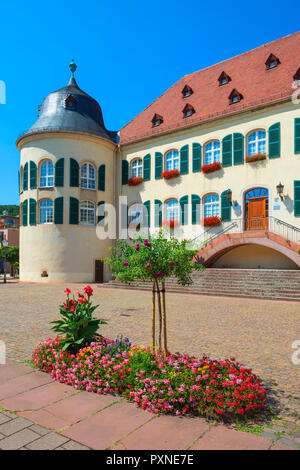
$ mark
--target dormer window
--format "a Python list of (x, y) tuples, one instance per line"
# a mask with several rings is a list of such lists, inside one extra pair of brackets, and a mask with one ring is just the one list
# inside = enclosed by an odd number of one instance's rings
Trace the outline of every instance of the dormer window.
[(296, 80), (300, 81), (300, 66), (297, 71), (293, 77), (295, 81)]
[(267, 70), (275, 68), (276, 66), (280, 64), (280, 60), (273, 54), (270, 54), (268, 58), (265, 63), (266, 67)]
[(193, 91), (191, 87), (187, 85), (185, 85), (182, 91), (183, 98), (186, 98), (192, 95), (193, 93)]
[(233, 104), (238, 102), (242, 100), (240, 99), (243, 99), (243, 95), (240, 93), (235, 89), (233, 89), (229, 96), (229, 100), (230, 104)]
[(224, 85), (230, 82), (231, 80), (231, 78), (224, 70), (219, 77), (218, 79), (219, 83), (219, 87), (220, 86)]
[(155, 114), (152, 119), (152, 123), (153, 127), (156, 127), (163, 123), (163, 117), (158, 114)]
[(72, 109), (72, 110), (76, 109), (76, 101), (74, 97), (72, 96), (74, 95), (70, 95), (66, 98), (65, 103), (65, 107), (68, 109)]
[(189, 104), (186, 104), (186, 106), (184, 108), (182, 112), (183, 112), (183, 117), (188, 117), (195, 113), (195, 110), (193, 106)]

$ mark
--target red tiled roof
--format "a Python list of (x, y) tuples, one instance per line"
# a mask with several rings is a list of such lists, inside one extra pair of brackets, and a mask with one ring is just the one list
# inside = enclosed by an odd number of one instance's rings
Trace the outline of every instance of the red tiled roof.
[[(277, 40), (202, 70), (185, 76), (171, 87), (136, 117), (120, 130), (120, 143), (124, 144), (186, 127), (227, 115), (243, 111), (288, 98), (294, 90), (291, 86), (296, 72), (300, 66), (300, 31), (293, 34)], [(270, 54), (274, 54), (280, 61), (280, 65), (267, 71), (265, 63)], [(229, 96), (234, 88), (244, 97), (241, 101), (233, 104), (229, 104)], [(187, 102), (195, 108), (195, 112), (191, 117), (183, 118), (182, 110)], [(230, 76), (231, 80), (227, 84), (220, 86), (218, 79), (223, 71)], [(153, 127), (152, 120), (155, 112), (163, 117), (163, 123), (157, 127)], [(183, 98), (182, 91), (185, 85), (191, 86), (193, 92), (190, 96)]]

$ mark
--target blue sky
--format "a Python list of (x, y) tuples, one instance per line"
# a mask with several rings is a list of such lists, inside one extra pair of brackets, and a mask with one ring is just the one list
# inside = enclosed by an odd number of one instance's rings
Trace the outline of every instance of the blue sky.
[(6, 105), (0, 104), (0, 158), (1, 168), (0, 191), (0, 204), (18, 204), (18, 190), (17, 175), (19, 164), (19, 154), (15, 146), (16, 137), (33, 124), (37, 117), (37, 108), (47, 94), (67, 84), (69, 77), (68, 64), (73, 57), (79, 66), (76, 75), (79, 86), (98, 100), (102, 108), (106, 126), (112, 130), (118, 130), (147, 106), (170, 86), (184, 75), (195, 71), (299, 30), (299, 7), (296, 2), (288, 0), (283, 3), (278, 1), (225, 2), (221, 1), (212, 2), (167, 0), (156, 2), (137, 0), (90, 0), (30, 1), (16, 0), (12, 2), (0, 2), (0, 38), (1, 42), (0, 79), (7, 84)]

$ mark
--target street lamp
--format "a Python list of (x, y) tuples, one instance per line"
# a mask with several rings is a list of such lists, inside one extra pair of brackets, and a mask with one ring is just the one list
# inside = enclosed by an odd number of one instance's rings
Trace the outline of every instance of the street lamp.
[(5, 239), (3, 239), (2, 242), (2, 246), (4, 249), (4, 283), (6, 283), (6, 250), (8, 246), (8, 241)]
[(281, 200), (282, 202), (284, 198), (283, 194), (284, 184), (283, 186), (281, 182), (278, 182), (280, 183), (276, 186), (277, 192)]

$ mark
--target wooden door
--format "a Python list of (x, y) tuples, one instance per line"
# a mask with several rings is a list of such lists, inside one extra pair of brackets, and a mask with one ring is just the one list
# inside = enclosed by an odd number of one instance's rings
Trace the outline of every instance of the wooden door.
[(254, 198), (248, 200), (248, 215), (247, 222), (246, 226), (247, 230), (265, 230), (268, 226), (268, 220), (266, 214), (266, 198)]
[(95, 260), (95, 282), (103, 283), (104, 281), (104, 264), (102, 260)]

